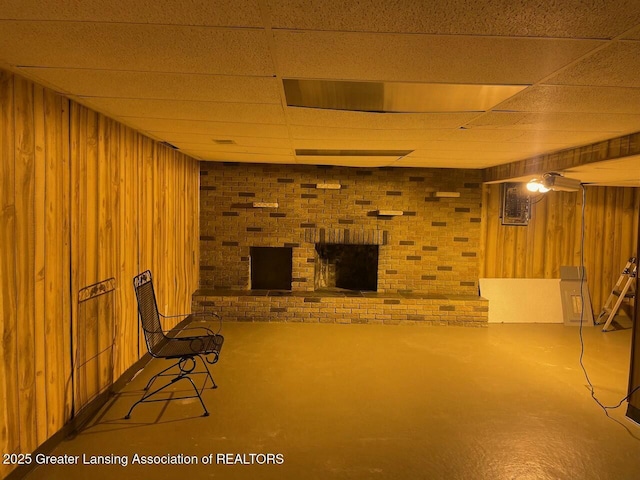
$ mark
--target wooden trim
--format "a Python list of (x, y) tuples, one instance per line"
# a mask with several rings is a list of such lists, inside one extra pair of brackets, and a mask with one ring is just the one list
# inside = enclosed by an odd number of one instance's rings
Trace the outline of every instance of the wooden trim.
[(640, 132), (634, 133), (587, 145), (554, 152), (484, 169), (483, 174), (484, 183), (499, 182), (514, 179), (529, 175), (539, 175), (546, 172), (555, 171), (560, 171), (596, 162), (617, 159), (640, 154)]

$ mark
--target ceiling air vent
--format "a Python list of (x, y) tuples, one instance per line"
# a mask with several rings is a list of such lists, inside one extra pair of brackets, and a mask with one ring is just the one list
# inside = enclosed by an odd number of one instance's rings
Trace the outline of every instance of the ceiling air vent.
[(237, 143), (233, 140), (229, 139), (213, 139), (213, 142), (218, 145), (234, 145)]
[(295, 152), (297, 156), (323, 156), (356, 157), (360, 156), (375, 157), (403, 157), (414, 151), (412, 150), (340, 150), (318, 149), (296, 149)]

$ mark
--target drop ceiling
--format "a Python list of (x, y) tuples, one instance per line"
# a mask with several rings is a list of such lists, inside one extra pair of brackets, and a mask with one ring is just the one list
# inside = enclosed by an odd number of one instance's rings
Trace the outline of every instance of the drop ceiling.
[[(218, 161), (409, 167), (486, 168), (597, 142), (640, 131), (640, 3), (636, 0), (585, 2), (581, 0), (394, 0), (181, 0), (84, 0), (80, 2), (44, 2), (32, 0), (0, 0), (0, 65), (51, 88), (202, 161)], [(347, 85), (384, 85), (406, 104), (420, 105), (422, 110), (384, 112), (288, 106), (284, 81)], [(640, 186), (640, 161), (637, 156), (574, 169), (566, 175), (582, 175), (596, 183)], [(454, 85), (471, 92), (478, 86), (507, 87), (509, 94), (495, 102), (428, 102), (414, 97), (428, 91), (455, 95), (444, 87)], [(297, 155), (295, 151), (411, 151), (405, 155)], [(446, 104), (452, 112), (428, 106)]]

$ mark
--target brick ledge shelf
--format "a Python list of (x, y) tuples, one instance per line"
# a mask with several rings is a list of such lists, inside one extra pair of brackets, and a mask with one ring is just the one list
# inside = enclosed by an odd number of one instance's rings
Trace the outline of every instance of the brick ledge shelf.
[(340, 293), (328, 292), (301, 292), (279, 291), (231, 290), (222, 289), (210, 290), (201, 289), (195, 292), (192, 297), (193, 311), (201, 312), (214, 311), (222, 316), (224, 321), (243, 321), (365, 324), (466, 326), (485, 327), (488, 323), (488, 300), (482, 297), (467, 295), (442, 295), (413, 293), (407, 294), (390, 294), (367, 292)]

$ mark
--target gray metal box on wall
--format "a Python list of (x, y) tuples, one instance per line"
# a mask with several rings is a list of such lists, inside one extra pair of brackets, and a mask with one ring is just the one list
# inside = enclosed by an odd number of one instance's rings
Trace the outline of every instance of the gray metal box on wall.
[(585, 268), (573, 266), (560, 266), (560, 289), (563, 311), (564, 325), (577, 326), (583, 325), (594, 326), (591, 302)]

